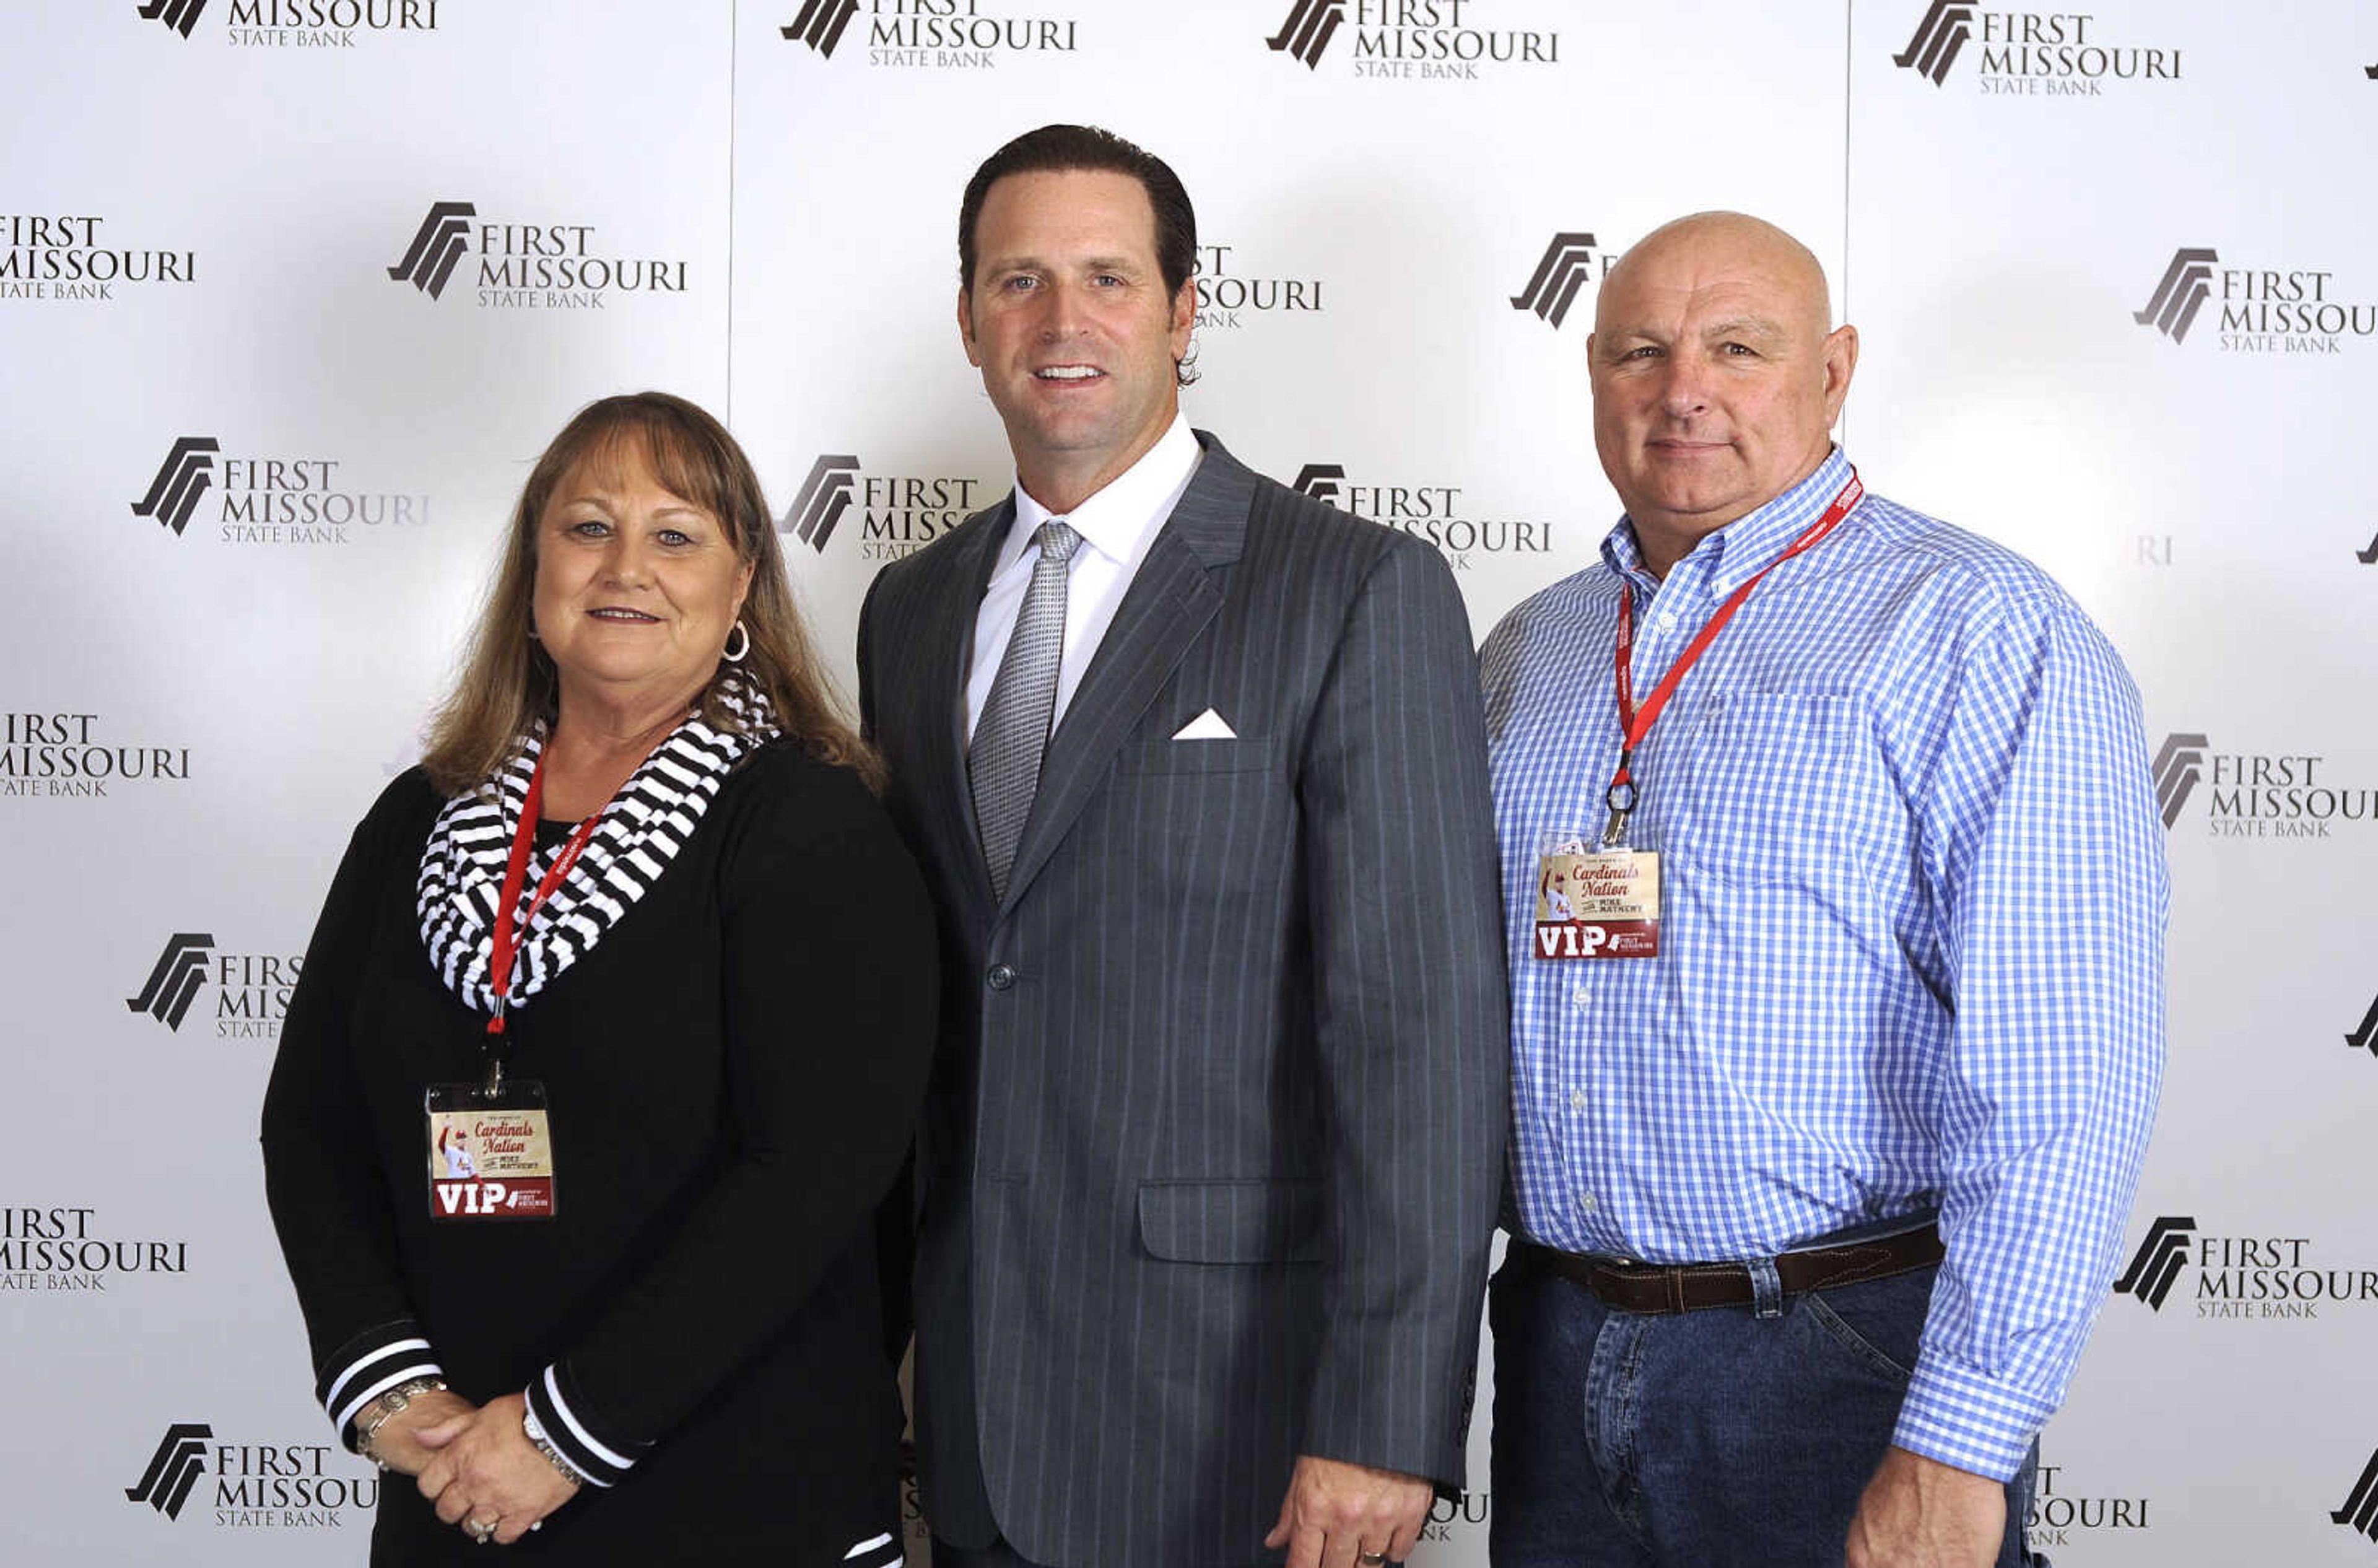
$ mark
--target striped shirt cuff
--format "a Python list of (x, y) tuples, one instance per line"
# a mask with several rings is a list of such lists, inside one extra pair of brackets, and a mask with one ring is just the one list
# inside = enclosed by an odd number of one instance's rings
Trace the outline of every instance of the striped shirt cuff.
[(349, 1341), (327, 1360), (318, 1378), (317, 1395), (343, 1443), (351, 1452), (354, 1449), (354, 1418), (367, 1405), (398, 1384), (415, 1379), (442, 1377), (443, 1370), (417, 1322), (400, 1320), (367, 1330)]
[(1892, 1440), (1894, 1445), (1950, 1466), (2002, 1481), (2012, 1479), (2055, 1406), (1966, 1367), (1928, 1355), (1920, 1359), (1899, 1413)]
[(607, 1489), (620, 1479), (654, 1444), (631, 1439), (606, 1428), (587, 1408), (564, 1367), (558, 1363), (547, 1367), (526, 1389), (527, 1419), (534, 1423), (532, 1433), (541, 1432), (582, 1480), (592, 1486)]

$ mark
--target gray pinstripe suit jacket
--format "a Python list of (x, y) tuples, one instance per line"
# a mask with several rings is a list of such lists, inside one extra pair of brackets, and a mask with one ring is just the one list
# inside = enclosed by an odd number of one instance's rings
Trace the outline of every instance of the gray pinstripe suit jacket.
[[(966, 784), (964, 688), (979, 596), (1013, 514), (1012, 497), (880, 575), (859, 623), (862, 709), (894, 775), (887, 803), (936, 892), (944, 969), (941, 1051), (919, 1136), (916, 1417), (927, 1512), (939, 1535), (978, 1548), (997, 1534), (1038, 1563), (1164, 1568), (1259, 1562), (1297, 1453), (1342, 1458), (1460, 1484), (1484, 1269), (1507, 1129), (1506, 1019), (1495, 856), (1475, 663), (1465, 608), (1444, 560), (1419, 541), (1339, 512), (1253, 473), (1201, 432), (1201, 466), (1152, 546), (1051, 741), (1004, 904), (994, 907)], [(1175, 742), (1173, 733), (1212, 706), (1238, 738)]]

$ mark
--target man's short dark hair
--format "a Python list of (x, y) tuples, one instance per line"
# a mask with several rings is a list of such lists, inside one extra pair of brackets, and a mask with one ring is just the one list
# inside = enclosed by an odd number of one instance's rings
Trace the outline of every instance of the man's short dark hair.
[(1060, 124), (1045, 126), (1012, 139), (980, 164), (965, 189), (959, 217), (958, 240), (962, 286), (970, 292), (978, 257), (975, 236), (980, 211), (991, 185), (1006, 175), (1027, 173), (1077, 171), (1119, 173), (1136, 178), (1146, 191), (1154, 214), (1156, 252), (1168, 299), (1174, 297), (1195, 271), (1196, 250), (1195, 220), (1190, 198), (1177, 175), (1163, 161), (1128, 140), (1100, 127)]

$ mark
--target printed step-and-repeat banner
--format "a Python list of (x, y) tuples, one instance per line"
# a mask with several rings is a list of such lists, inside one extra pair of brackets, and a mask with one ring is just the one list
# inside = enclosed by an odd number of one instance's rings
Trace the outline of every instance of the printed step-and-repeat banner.
[[(28, 0), (11, 8), (0, 209), (1, 513), (18, 564), (0, 649), (0, 820), (6, 832), (11, 1133), (0, 1142), (0, 1327), (18, 1447), (0, 1484), (0, 1557), (21, 1563), (360, 1563), (378, 1478), (336, 1445), (311, 1399), (302, 1333), (260, 1197), (257, 1107), (300, 955), (351, 825), (416, 749), (528, 463), (577, 405), (610, 391), (662, 387), (720, 413), (761, 465), (805, 608), (847, 679), (858, 604), (872, 575), (1005, 491), (1003, 437), (955, 332), (955, 209), (972, 167), (1009, 136), (1054, 118), (1110, 125), (1178, 169), (1200, 214), (1195, 421), (1283, 482), (1427, 539), (1458, 569), (1479, 636), (1525, 594), (1588, 563), (1617, 508), (1592, 453), (1582, 350), (1604, 269), (1651, 226), (1699, 208), (1754, 210), (1809, 242), (1866, 348), (1842, 435), (1876, 489), (2013, 545), (2050, 569), (2110, 631), (2144, 689), (2174, 872), (2170, 1073), (2123, 1273), (2045, 1451), (2033, 1538), (2061, 1564), (2378, 1564), (2378, 1230), (2365, 1217), (2367, 1127), (2378, 1106), (2378, 728), (2369, 722), (2378, 519), (2378, 218), (2358, 194), (2378, 131), (2378, 15), (2353, 0), (2273, 6), (2142, 0), (2052, 12), (1933, 0), (1660, 6), (1642, 0)], [(1483, 1414), (1471, 1497), (1439, 1506), (1418, 1562), (1483, 1566), (1490, 1507)]]

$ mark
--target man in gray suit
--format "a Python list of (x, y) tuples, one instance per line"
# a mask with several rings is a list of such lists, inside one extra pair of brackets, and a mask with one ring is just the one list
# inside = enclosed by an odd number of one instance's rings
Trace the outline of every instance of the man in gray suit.
[(961, 207), (959, 332), (1009, 435), (1017, 477), (1010, 497), (880, 576), (860, 619), (861, 706), (893, 772), (888, 804), (937, 891), (944, 976), (943, 1047), (919, 1139), (915, 1308), (918, 1447), (938, 1563), (1204, 1568), (1288, 1560), (1293, 1568), (1373, 1566), (1411, 1550), (1435, 1490), (1460, 1486), (1486, 1251), (1502, 1174), (1507, 1079), (1495, 858), (1474, 659), (1465, 609), (1443, 559), (1418, 540), (1345, 515), (1250, 473), (1178, 410), (1194, 317), (1194, 213), (1164, 163), (1108, 132), (1056, 125), (1012, 141), (978, 170)]

